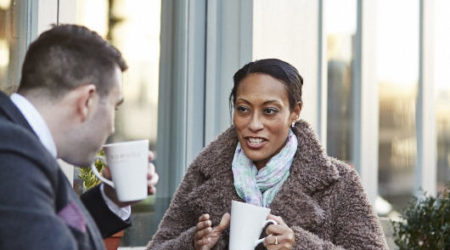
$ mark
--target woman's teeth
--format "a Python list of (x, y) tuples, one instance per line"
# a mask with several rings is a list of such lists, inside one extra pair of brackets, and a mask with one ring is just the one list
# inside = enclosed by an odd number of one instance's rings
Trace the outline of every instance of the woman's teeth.
[(262, 143), (263, 139), (259, 138), (249, 138), (249, 142), (252, 144), (258, 144)]

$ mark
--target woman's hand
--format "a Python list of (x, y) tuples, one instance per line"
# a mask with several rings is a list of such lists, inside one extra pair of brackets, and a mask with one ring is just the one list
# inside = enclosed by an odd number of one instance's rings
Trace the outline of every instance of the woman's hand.
[(194, 248), (197, 250), (208, 250), (212, 248), (216, 244), (222, 233), (230, 224), (230, 213), (225, 213), (222, 217), (220, 223), (216, 227), (212, 227), (212, 222), (211, 222), (209, 214), (204, 214), (199, 217), (198, 222), (196, 226), (196, 231), (194, 237)]
[(292, 249), (295, 244), (295, 235), (292, 229), (288, 227), (281, 217), (272, 215), (270, 214), (266, 219), (271, 219), (277, 222), (277, 225), (271, 224), (266, 228), (266, 232), (268, 236), (265, 239), (263, 243), (265, 247), (269, 250)]

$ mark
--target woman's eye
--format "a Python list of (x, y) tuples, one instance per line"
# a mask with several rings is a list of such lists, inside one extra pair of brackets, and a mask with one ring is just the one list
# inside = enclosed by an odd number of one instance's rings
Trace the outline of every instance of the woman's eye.
[(271, 115), (269, 114), (274, 114), (278, 112), (278, 110), (274, 108), (266, 108), (264, 111), (264, 113), (268, 114)]
[(248, 108), (244, 106), (237, 106), (236, 109), (238, 112), (244, 112), (248, 111)]

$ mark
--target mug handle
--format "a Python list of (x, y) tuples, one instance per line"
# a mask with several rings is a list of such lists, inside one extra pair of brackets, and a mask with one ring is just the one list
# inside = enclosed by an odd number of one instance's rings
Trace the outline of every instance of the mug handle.
[(99, 173), (95, 165), (96, 160), (99, 160), (106, 164), (106, 161), (104, 157), (100, 156), (96, 156), (94, 159), (94, 160), (91, 165), (91, 169), (95, 176), (103, 182), (114, 188), (114, 185), (112, 181), (105, 178)]
[[(277, 222), (271, 219), (264, 221), (262, 227), (263, 229), (267, 224), (272, 223), (276, 225), (277, 225)], [(266, 237), (262, 238), (258, 240), (255, 241), (254, 248), (258, 245), (265, 240)], [(269, 236), (272, 234), (268, 235)]]

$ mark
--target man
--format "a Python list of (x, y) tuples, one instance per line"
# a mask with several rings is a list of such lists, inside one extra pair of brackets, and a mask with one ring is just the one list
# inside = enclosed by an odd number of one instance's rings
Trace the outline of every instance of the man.
[[(114, 132), (114, 118), (115, 110), (123, 101), (121, 85), (121, 74), (128, 68), (119, 51), (93, 32), (84, 27), (73, 25), (59, 25), (43, 33), (30, 46), (24, 60), (18, 92), (9, 97), (0, 91), (0, 249), (104, 249), (102, 238), (114, 233), (130, 225), (130, 207), (126, 204), (118, 202), (113, 189), (106, 185), (101, 185), (82, 195), (81, 202), (55, 160), (60, 158), (76, 166), (89, 166), (94, 157), (108, 137)], [(158, 177), (154, 170), (154, 166), (149, 164), (149, 194), (154, 193)]]

